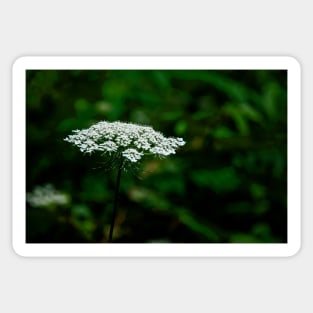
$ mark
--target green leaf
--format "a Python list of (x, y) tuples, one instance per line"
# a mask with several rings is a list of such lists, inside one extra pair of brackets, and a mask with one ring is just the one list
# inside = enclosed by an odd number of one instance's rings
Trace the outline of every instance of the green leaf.
[(238, 130), (241, 135), (246, 136), (250, 134), (250, 128), (246, 116), (241, 112), (240, 107), (233, 104), (227, 104), (224, 108), (224, 110), (234, 121)]
[(185, 120), (182, 120), (178, 121), (175, 125), (174, 130), (176, 134), (180, 136), (181, 135), (182, 135), (186, 132), (187, 126), (187, 122)]
[(228, 128), (229, 127), (223, 126), (219, 126), (215, 128), (212, 133), (213, 137), (219, 139), (230, 138), (234, 137), (235, 133)]
[(241, 103), (239, 106), (240, 112), (246, 117), (250, 120), (258, 123), (262, 122), (263, 118), (260, 112), (253, 108), (250, 104), (246, 103)]
[[(168, 176), (168, 177), (162, 179), (156, 180), (156, 188), (160, 191), (164, 192), (165, 194), (170, 193), (178, 194), (179, 195), (183, 195), (185, 191), (185, 187), (184, 180), (181, 178), (183, 177), (175, 176), (172, 177)], [(159, 177), (155, 177), (156, 179)]]
[(183, 112), (181, 111), (172, 111), (168, 112), (164, 112), (162, 116), (163, 118), (163, 120), (168, 121), (172, 121), (176, 120), (182, 116), (183, 114)]
[(90, 104), (86, 99), (82, 98), (78, 99), (77, 99), (74, 104), (75, 109), (78, 114), (82, 113), (83, 111), (83, 113), (89, 109), (90, 105)]
[(250, 192), (253, 198), (259, 199), (264, 197), (266, 193), (266, 189), (264, 185), (261, 185), (257, 183), (252, 183), (250, 186)]
[(181, 222), (194, 231), (202, 235), (208, 240), (212, 242), (218, 242), (220, 239), (220, 237), (216, 231), (212, 228), (207, 225), (205, 225), (196, 219), (189, 211), (182, 209), (178, 209), (177, 214), (178, 215)]
[(244, 233), (235, 233), (230, 236), (230, 242), (233, 243), (258, 243), (263, 242), (260, 239), (253, 235), (248, 234)]
[(232, 167), (224, 167), (226, 168), (207, 170), (203, 169), (194, 171), (191, 174), (191, 179), (198, 185), (203, 187), (207, 187), (211, 189), (217, 193), (224, 192), (228, 192), (236, 190), (240, 184), (240, 179), (237, 175), (235, 171)]

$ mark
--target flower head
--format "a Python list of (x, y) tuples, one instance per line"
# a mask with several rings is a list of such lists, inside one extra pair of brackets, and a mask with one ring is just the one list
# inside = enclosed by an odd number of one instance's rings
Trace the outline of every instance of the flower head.
[(87, 129), (79, 130), (74, 130), (72, 135), (67, 136), (64, 140), (77, 146), (81, 152), (90, 153), (98, 151), (102, 152), (111, 156), (113, 155), (123, 159), (124, 163), (132, 164), (138, 162), (144, 155), (167, 156), (171, 154), (175, 154), (176, 149), (185, 144), (185, 141), (181, 138), (165, 137), (162, 133), (155, 131), (152, 127), (134, 124), (130, 123), (101, 121)]
[(69, 197), (66, 193), (56, 190), (53, 185), (49, 184), (45, 184), (47, 185), (40, 186), (36, 186), (33, 192), (27, 193), (26, 198), (27, 201), (31, 206), (36, 207), (41, 207), (62, 206), (67, 204), (71, 201)]

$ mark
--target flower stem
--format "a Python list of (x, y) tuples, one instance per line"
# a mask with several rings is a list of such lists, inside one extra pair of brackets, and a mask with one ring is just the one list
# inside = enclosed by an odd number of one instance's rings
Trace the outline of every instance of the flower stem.
[(120, 183), (122, 168), (123, 161), (121, 163), (118, 170), (116, 182), (115, 189), (115, 194), (113, 210), (112, 215), (110, 228), (109, 237), (109, 242), (112, 242), (112, 238), (114, 226), (116, 214), (117, 212), (118, 199)]

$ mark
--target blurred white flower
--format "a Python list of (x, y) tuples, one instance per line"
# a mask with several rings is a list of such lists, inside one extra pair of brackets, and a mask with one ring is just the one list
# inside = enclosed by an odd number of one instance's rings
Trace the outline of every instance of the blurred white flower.
[(26, 194), (26, 199), (29, 204), (34, 207), (41, 207), (62, 206), (68, 204), (70, 201), (70, 197), (66, 194), (57, 190), (50, 184), (47, 184), (43, 186), (36, 186), (32, 192)]
[(171, 137), (167, 138), (149, 126), (144, 126), (130, 123), (116, 122), (111, 122), (101, 121), (87, 129), (79, 130), (74, 130), (72, 135), (67, 136), (64, 140), (77, 146), (83, 153), (90, 153), (98, 151), (121, 158), (126, 162), (135, 163), (141, 159), (143, 155), (166, 156), (171, 154), (175, 154), (175, 150), (185, 144), (185, 141), (181, 138), (175, 138)]

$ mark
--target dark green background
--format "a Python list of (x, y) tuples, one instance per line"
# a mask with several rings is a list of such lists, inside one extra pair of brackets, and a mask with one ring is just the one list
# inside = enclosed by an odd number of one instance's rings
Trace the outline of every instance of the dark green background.
[(74, 129), (82, 129), (102, 120), (113, 121), (118, 120), (150, 125), (167, 136), (180, 136), (188, 143), (175, 154), (164, 159), (152, 159), (145, 161), (137, 174), (127, 173), (122, 174), (119, 208), (114, 233), (114, 242), (239, 243), (266, 243), (287, 242), (287, 71), (261, 70), (172, 70), (112, 70), (108, 71), (54, 70), (27, 70), (27, 153), (26, 157), (27, 177), (27, 192), (31, 191), (38, 185), (49, 183), (71, 196), (71, 203), (67, 206), (35, 208), (27, 204), (26, 234), (27, 242), (97, 242), (107, 242), (113, 200), (116, 171), (105, 168), (104, 160), (95, 155), (84, 155), (75, 147), (63, 140)]

